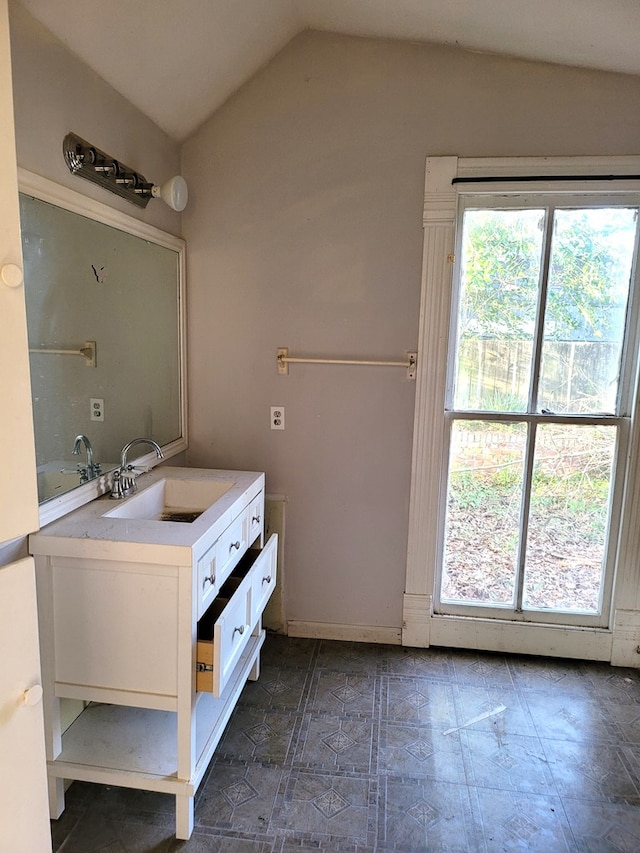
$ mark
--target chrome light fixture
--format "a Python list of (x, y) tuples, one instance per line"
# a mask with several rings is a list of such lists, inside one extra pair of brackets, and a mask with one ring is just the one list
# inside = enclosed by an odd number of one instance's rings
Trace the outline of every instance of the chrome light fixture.
[(141, 207), (145, 208), (151, 198), (160, 198), (174, 210), (181, 212), (186, 206), (188, 198), (187, 182), (180, 176), (175, 176), (161, 185), (155, 185), (147, 180), (144, 176), (118, 161), (73, 133), (65, 135), (63, 143), (63, 152), (65, 160), (70, 171), (91, 181)]

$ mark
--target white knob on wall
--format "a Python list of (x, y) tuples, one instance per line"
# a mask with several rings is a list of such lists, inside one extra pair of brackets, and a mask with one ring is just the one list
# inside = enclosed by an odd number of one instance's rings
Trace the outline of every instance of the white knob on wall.
[(21, 268), (15, 264), (9, 263), (2, 266), (0, 270), (0, 278), (5, 285), (12, 288), (19, 287), (23, 282), (23, 273)]
[(43, 689), (41, 685), (37, 684), (23, 691), (23, 704), (29, 707), (34, 707), (41, 701), (43, 694)]

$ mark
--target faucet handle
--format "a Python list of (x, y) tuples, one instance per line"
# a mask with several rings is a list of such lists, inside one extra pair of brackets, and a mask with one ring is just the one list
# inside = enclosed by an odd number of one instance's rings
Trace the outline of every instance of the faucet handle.
[(116, 469), (113, 473), (112, 477), (112, 481), (110, 497), (112, 499), (122, 499), (124, 495), (121, 478), (121, 469)]
[(136, 473), (131, 465), (122, 467), (114, 471), (112, 477), (112, 484), (110, 496), (111, 499), (120, 499), (128, 497), (136, 492), (137, 486), (135, 479)]

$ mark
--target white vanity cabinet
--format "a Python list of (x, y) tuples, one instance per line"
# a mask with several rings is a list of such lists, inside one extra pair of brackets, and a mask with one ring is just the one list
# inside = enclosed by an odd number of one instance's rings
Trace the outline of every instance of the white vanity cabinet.
[[(64, 809), (63, 779), (75, 779), (171, 793), (176, 796), (176, 837), (189, 838), (193, 828), (193, 798), (245, 682), (259, 676), (260, 649), (265, 639), (260, 617), (276, 582), (277, 536), (263, 542), (264, 474), (163, 467), (139, 478), (139, 494), (119, 503), (103, 497), (51, 524), (29, 539), (36, 562), (51, 814), (57, 818)], [(189, 508), (203, 510), (193, 522), (157, 520), (158, 503), (168, 494), (180, 494), (183, 509), (192, 494), (198, 496)], [(85, 708), (64, 734), (61, 730), (60, 701), (67, 699), (83, 700)], [(207, 495), (216, 497), (205, 507)]]

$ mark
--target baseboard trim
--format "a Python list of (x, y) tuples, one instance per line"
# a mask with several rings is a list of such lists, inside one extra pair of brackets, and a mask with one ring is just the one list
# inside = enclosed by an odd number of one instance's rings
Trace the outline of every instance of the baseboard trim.
[(401, 645), (401, 629), (391, 627), (354, 625), (288, 620), (287, 627), (287, 634), (291, 637), (320, 639), (397, 645)]
[(403, 599), (403, 615), (402, 646), (428, 648), (430, 644), (430, 629), (432, 613), (432, 595), (405, 593)]
[(611, 661), (612, 665), (639, 668), (640, 664), (640, 611), (617, 609), (615, 615)]
[(471, 648), (491, 651), (551, 657), (559, 657), (606, 661), (611, 660), (612, 635), (610, 630), (531, 623), (504, 622), (497, 620), (438, 615), (431, 618), (430, 639), (431, 646), (459, 648)]
[[(436, 616), (431, 618), (430, 633), (431, 647), (472, 648), (503, 652), (607, 661), (611, 659), (612, 634), (608, 631), (557, 626), (508, 623), (508, 626), (492, 620), (471, 620), (460, 617)], [(393, 627), (356, 625), (288, 620), (286, 633), (290, 637), (396, 645), (402, 645), (402, 629)], [(635, 665), (625, 660), (623, 665), (630, 666)]]

